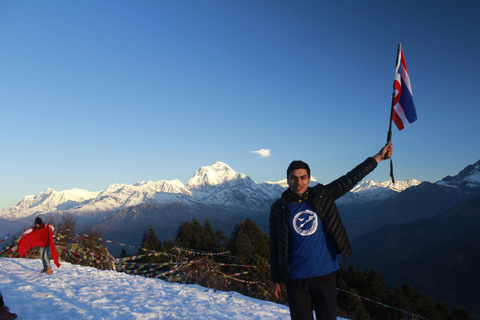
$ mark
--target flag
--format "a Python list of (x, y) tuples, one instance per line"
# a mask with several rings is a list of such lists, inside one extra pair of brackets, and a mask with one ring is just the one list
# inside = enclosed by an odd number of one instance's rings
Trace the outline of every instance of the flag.
[(8, 233), (6, 237), (0, 241), (0, 243), (6, 240), (10, 237), (11, 233)]
[(394, 91), (393, 104), (392, 117), (398, 129), (401, 130), (410, 124), (417, 120), (417, 116), (414, 103), (413, 101), (411, 84), (402, 48), (400, 47), (397, 56), (397, 61), (395, 79), (393, 85)]

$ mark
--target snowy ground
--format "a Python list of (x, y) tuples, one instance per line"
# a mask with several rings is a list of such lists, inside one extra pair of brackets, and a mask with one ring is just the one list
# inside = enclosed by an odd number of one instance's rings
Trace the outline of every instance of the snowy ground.
[(250, 298), (234, 292), (215, 292), (196, 285), (173, 284), (157, 279), (147, 278), (111, 271), (103, 271), (90, 267), (84, 267), (63, 262), (60, 268), (53, 267), (54, 273), (49, 276), (38, 273), (42, 268), (40, 259), (22, 259), (0, 258), (0, 288), (7, 306), (22, 319), (162, 319), (289, 319), (288, 307), (282, 305)]
[(22, 319), (70, 319), (180, 319), (290, 319), (288, 307), (280, 304), (250, 298), (235, 292), (215, 292), (196, 285), (172, 284), (159, 279), (146, 278), (112, 271), (103, 271), (90, 267), (84, 267), (63, 262), (59, 270), (53, 265), (54, 273), (50, 276), (38, 273), (42, 268), (40, 259), (0, 258), (0, 288), (7, 306)]

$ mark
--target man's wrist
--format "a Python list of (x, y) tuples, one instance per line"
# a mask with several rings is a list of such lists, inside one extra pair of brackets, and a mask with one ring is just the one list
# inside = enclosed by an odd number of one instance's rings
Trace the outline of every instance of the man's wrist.
[(383, 157), (381, 155), (377, 154), (373, 157), (376, 161), (377, 163), (377, 164), (381, 162), (383, 159)]

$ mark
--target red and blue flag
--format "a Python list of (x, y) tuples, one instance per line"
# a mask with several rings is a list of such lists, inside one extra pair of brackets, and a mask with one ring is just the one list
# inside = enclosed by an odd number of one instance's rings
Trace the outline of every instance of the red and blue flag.
[(401, 130), (410, 124), (417, 120), (417, 116), (415, 106), (413, 101), (411, 84), (403, 52), (400, 46), (400, 48), (397, 59), (396, 73), (393, 88), (394, 88), (393, 113), (392, 117), (398, 129)]

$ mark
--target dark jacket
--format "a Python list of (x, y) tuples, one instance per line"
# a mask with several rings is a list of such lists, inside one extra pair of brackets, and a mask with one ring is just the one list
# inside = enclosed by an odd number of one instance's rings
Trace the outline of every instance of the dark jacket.
[[(348, 258), (352, 253), (352, 248), (335, 203), (336, 200), (349, 191), (368, 174), (376, 168), (377, 163), (373, 157), (370, 157), (347, 174), (326, 185), (319, 184), (309, 189), (309, 194), (307, 202), (315, 209), (327, 232), (334, 242), (337, 253), (343, 255), (344, 259)], [(281, 198), (274, 202), (271, 207), (269, 222), (269, 237), (270, 259), (271, 279), (273, 283), (288, 282), (288, 276), (289, 219), (290, 213), (285, 196), (285, 191)]]

